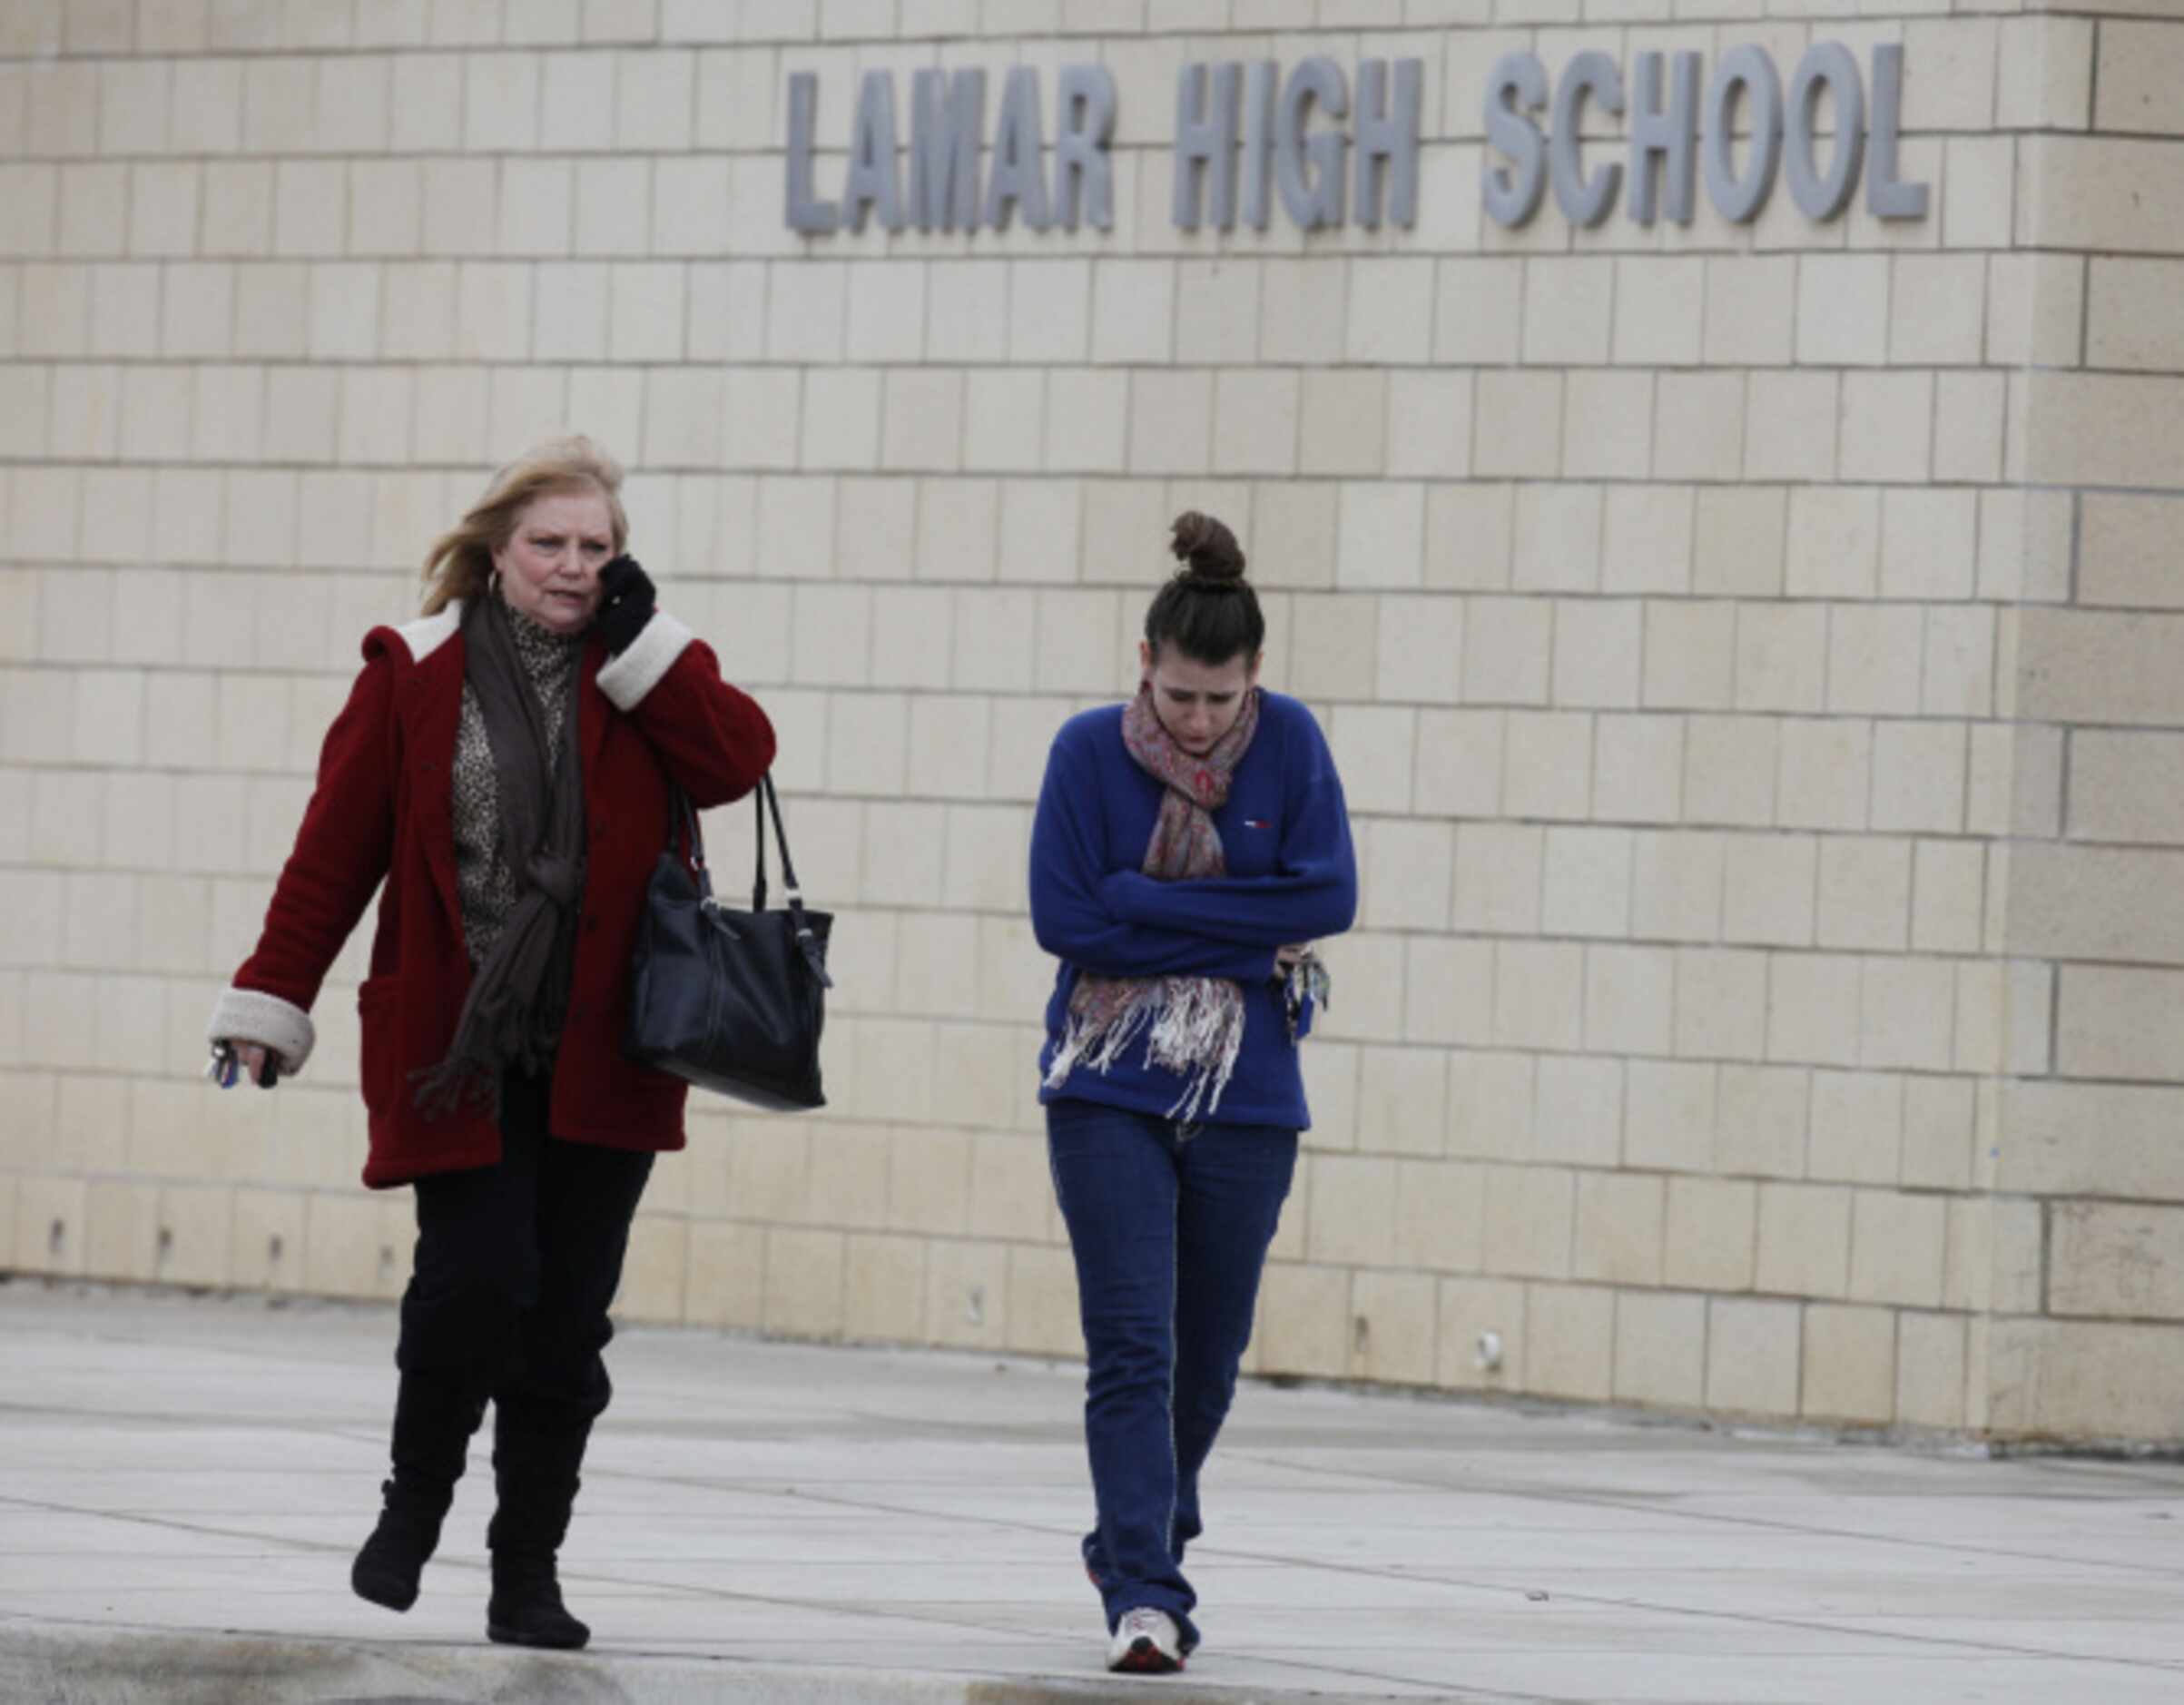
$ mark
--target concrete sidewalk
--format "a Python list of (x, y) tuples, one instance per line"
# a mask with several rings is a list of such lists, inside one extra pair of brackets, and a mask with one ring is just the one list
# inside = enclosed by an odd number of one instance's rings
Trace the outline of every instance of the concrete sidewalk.
[(480, 1448), (416, 1611), (398, 1618), (349, 1597), (346, 1567), (374, 1512), (393, 1385), (390, 1309), (65, 1288), (0, 1285), (0, 1700), (17, 1701), (585, 1700), (1003, 1701), (1156, 1696), (1172, 1700), (1401, 1698), (1578, 1701), (2158, 1701), (2184, 1700), (2184, 1469), (2108, 1462), (1990, 1462), (1392, 1397), (1246, 1386), (1207, 1481), (1208, 1539), (1191, 1554), (1206, 1643), (1184, 1679), (1125, 1682), (1104, 1676), (1097, 1607), (1075, 1559), (1090, 1506), (1078, 1424), (1081, 1369), (978, 1356), (804, 1348), (671, 1329), (627, 1331), (610, 1355), (620, 1394), (596, 1440), (563, 1574), (596, 1644), (576, 1658), (506, 1651), (482, 1641), (488, 1477)]

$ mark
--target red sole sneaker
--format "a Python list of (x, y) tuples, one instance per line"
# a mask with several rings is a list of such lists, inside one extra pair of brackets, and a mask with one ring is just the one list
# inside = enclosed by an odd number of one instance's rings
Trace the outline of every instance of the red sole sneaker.
[(1151, 1674), (1178, 1673), (1185, 1666), (1183, 1660), (1167, 1658), (1152, 1640), (1141, 1638), (1134, 1642), (1121, 1659), (1109, 1666), (1112, 1672)]

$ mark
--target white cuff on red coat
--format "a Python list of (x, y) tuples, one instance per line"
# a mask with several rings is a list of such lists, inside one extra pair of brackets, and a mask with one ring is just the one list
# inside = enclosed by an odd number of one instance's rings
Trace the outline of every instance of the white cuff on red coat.
[(280, 998), (262, 991), (229, 987), (219, 998), (207, 1028), (207, 1042), (254, 1043), (278, 1053), (282, 1075), (293, 1077), (301, 1071), (315, 1045), (315, 1027), (307, 1011)]
[(693, 631), (664, 611), (656, 610), (632, 644), (603, 666), (597, 678), (601, 690), (618, 709), (630, 714), (664, 675), (695, 637)]

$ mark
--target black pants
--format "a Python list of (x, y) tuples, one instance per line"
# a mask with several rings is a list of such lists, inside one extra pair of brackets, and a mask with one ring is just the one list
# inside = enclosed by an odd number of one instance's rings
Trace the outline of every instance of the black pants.
[(394, 1436), (395, 1478), (426, 1501), (445, 1503), (488, 1398), (496, 1410), (495, 1466), (499, 1506), (490, 1536), (496, 1552), (552, 1553), (561, 1542), (588, 1434), (612, 1395), (602, 1354), (613, 1333), (607, 1311), (620, 1282), (630, 1227), (652, 1167), (652, 1155), (552, 1139), (546, 1130), (547, 1083), (510, 1074), (502, 1088), (502, 1158), (494, 1166), (420, 1178), (414, 1187), (418, 1227), (412, 1276), (402, 1300), (397, 1361), (402, 1375)]

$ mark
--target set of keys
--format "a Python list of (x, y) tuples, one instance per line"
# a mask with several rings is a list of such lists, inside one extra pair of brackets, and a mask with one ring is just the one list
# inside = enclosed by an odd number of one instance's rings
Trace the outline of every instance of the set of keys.
[(1288, 1038), (1293, 1046), (1297, 1042), (1307, 1000), (1317, 1009), (1325, 1010), (1331, 1005), (1331, 976), (1316, 953), (1308, 949), (1291, 964), (1286, 974), (1279, 979), (1283, 993)]
[[(241, 1059), (232, 1042), (222, 1041), (212, 1044), (204, 1076), (223, 1089), (234, 1087), (242, 1076)], [(270, 1049), (266, 1053), (263, 1065), (253, 1079), (261, 1089), (272, 1089), (279, 1079), (278, 1056)]]

